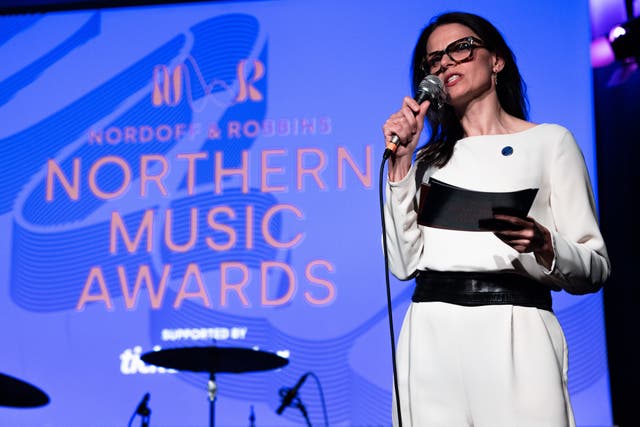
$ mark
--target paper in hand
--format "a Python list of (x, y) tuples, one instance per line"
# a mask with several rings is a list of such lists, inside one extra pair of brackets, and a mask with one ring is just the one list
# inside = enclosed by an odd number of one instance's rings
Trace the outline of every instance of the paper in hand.
[(454, 186), (430, 177), (428, 184), (422, 184), (418, 215), (418, 224), (429, 227), (467, 231), (496, 231), (511, 226), (493, 218), (493, 214), (504, 214), (526, 218), (537, 193), (538, 189), (526, 189), (510, 192), (487, 192), (471, 190)]

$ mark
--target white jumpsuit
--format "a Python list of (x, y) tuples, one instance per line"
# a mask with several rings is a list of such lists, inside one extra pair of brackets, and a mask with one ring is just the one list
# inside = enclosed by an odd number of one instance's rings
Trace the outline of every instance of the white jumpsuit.
[[(580, 294), (597, 291), (608, 277), (610, 268), (604, 241), (599, 230), (589, 177), (582, 154), (571, 133), (559, 125), (541, 124), (527, 130), (512, 134), (469, 137), (457, 142), (451, 160), (442, 168), (424, 170), (414, 164), (405, 179), (387, 184), (385, 212), (390, 270), (400, 280), (411, 278), (419, 270), (482, 272), (515, 272), (528, 276), (550, 288)], [(397, 349), (398, 378), (403, 427), (563, 427), (575, 425), (567, 389), (567, 349), (563, 332), (554, 314), (537, 308), (503, 305), (469, 307), (440, 302), (411, 303), (403, 323)], [(429, 176), (456, 186), (479, 191), (512, 191), (530, 188), (539, 188), (529, 215), (551, 231), (555, 257), (550, 271), (538, 264), (532, 253), (520, 254), (489, 232), (469, 232), (422, 227), (416, 222), (420, 183), (427, 181)], [(397, 425), (396, 407), (394, 395), (394, 421)]]

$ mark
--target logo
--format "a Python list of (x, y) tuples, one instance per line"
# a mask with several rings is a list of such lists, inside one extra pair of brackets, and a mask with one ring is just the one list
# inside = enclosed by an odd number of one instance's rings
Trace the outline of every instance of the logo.
[[(193, 111), (202, 111), (210, 100), (215, 100), (212, 93), (221, 91), (226, 95), (221, 98), (229, 100), (225, 102), (217, 101), (225, 105), (249, 102), (261, 102), (264, 98), (263, 93), (254, 85), (264, 78), (266, 71), (264, 63), (256, 59), (243, 59), (237, 63), (235, 76), (237, 85), (231, 85), (221, 79), (214, 79), (207, 82), (202, 74), (200, 67), (192, 56), (188, 56), (186, 61), (176, 66), (172, 69), (166, 65), (161, 64), (154, 66), (152, 74), (152, 106), (157, 107), (175, 107), (186, 101)], [(201, 98), (195, 100), (194, 93), (204, 93)], [(191, 74), (189, 64), (193, 70)]]

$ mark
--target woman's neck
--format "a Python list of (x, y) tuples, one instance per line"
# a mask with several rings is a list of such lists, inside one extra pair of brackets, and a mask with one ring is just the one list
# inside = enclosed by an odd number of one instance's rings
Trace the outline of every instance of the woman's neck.
[(499, 104), (496, 93), (492, 92), (481, 98), (476, 98), (466, 105), (462, 111), (458, 111), (459, 118), (464, 131), (465, 136), (473, 136), (488, 135), (510, 133), (513, 129), (513, 123), (511, 119), (515, 119), (504, 111)]

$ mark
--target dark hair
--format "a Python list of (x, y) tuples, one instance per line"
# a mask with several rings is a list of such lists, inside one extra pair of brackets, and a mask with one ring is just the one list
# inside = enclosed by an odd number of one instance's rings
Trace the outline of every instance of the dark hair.
[[(526, 94), (526, 86), (521, 76), (513, 53), (496, 27), (485, 19), (477, 15), (463, 12), (451, 12), (434, 17), (429, 24), (423, 30), (414, 49), (412, 63), (412, 79), (414, 95), (420, 83), (426, 74), (421, 65), (426, 54), (426, 47), (428, 39), (436, 28), (443, 25), (456, 23), (466, 26), (476, 33), (483, 42), (488, 50), (495, 53), (504, 60), (504, 67), (498, 75), (497, 96), (502, 109), (513, 116), (526, 120), (528, 116), (528, 102)], [(430, 112), (427, 116), (431, 131), (428, 142), (418, 150), (417, 159), (426, 161), (431, 165), (442, 167), (448, 162), (452, 155), (455, 143), (464, 136), (464, 132), (452, 105), (446, 104), (436, 115)]]

